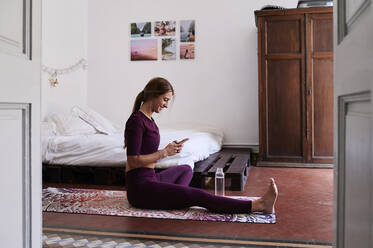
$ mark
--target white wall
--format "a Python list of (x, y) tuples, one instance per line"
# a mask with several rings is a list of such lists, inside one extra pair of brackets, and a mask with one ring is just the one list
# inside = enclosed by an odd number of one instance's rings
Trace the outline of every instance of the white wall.
[[(77, 62), (82, 58), (87, 58), (87, 12), (88, 0), (42, 0), (42, 64), (54, 68), (61, 69), (69, 67)], [(51, 87), (48, 80), (49, 76), (46, 72), (42, 72), (42, 119), (52, 112), (68, 112), (73, 105), (86, 105), (87, 101), (87, 71), (80, 69), (71, 73), (58, 76), (59, 84), (55, 87)]]
[[(130, 114), (135, 96), (152, 77), (159, 76), (167, 78), (174, 85), (176, 97), (172, 110), (161, 114), (157, 119), (157, 123), (161, 127), (171, 124), (190, 123), (197, 125), (212, 125), (224, 130), (226, 145), (258, 145), (258, 98), (257, 53), (257, 30), (255, 24), (254, 11), (267, 4), (275, 4), (290, 8), (296, 7), (297, 0), (265, 1), (252, 1), (242, 0), (226, 1), (206, 0), (202, 1), (194, 0), (184, 1), (162, 0), (155, 1), (149, 0), (89, 0), (88, 7), (88, 105), (118, 124), (124, 124)], [(129, 61), (129, 26), (131, 22), (170, 20), (184, 20), (192, 19), (196, 20), (196, 60), (156, 61)]]

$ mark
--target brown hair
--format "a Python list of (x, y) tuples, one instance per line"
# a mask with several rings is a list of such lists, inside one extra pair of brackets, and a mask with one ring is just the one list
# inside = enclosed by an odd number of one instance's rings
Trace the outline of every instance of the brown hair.
[(137, 112), (140, 108), (142, 103), (151, 100), (160, 96), (170, 91), (171, 91), (174, 96), (174, 90), (172, 86), (169, 81), (164, 78), (160, 77), (157, 77), (150, 80), (142, 91), (138, 94), (135, 100), (132, 112)]

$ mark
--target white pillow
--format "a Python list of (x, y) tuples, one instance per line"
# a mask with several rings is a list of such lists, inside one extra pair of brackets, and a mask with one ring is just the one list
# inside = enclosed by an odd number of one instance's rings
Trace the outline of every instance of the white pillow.
[(57, 132), (56, 130), (56, 126), (54, 122), (48, 121), (46, 121), (41, 123), (41, 136), (44, 137), (56, 136)]
[(115, 133), (118, 131), (117, 130), (110, 121), (97, 112), (87, 107), (84, 108), (82, 107), (75, 106), (72, 108), (72, 112), (94, 127), (97, 131), (101, 133), (110, 135)]
[(97, 132), (96, 131), (93, 127), (77, 116), (73, 114), (58, 114), (56, 113), (49, 116), (48, 121), (54, 123), (56, 127), (57, 135), (66, 136), (78, 135), (87, 134), (94, 134)]

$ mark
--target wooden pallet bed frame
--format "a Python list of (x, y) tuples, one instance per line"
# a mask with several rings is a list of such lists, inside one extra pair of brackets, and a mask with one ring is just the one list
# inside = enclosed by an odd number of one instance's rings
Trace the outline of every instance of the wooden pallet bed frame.
[[(207, 179), (215, 177), (216, 168), (223, 168), (226, 180), (226, 188), (230, 190), (238, 190), (242, 191), (244, 188), (250, 166), (250, 151), (236, 153), (231, 151), (227, 151), (223, 149), (219, 152), (212, 154), (206, 159), (195, 163), (193, 176), (191, 184), (194, 187), (205, 188)], [(118, 166), (105, 167), (91, 166), (81, 166), (59, 165), (43, 164), (43, 184), (82, 184), (105, 185), (109, 186), (118, 185), (125, 186), (125, 172), (124, 167)], [(156, 169), (157, 172), (163, 169)]]
[(193, 177), (191, 185), (201, 188), (205, 188), (207, 178), (214, 178), (217, 168), (223, 168), (225, 176), (225, 181), (226, 187), (230, 190), (236, 190), (243, 191), (244, 189), (250, 166), (250, 153), (246, 154), (224, 153), (216, 153), (211, 155), (206, 159), (202, 161), (197, 162), (195, 165)]

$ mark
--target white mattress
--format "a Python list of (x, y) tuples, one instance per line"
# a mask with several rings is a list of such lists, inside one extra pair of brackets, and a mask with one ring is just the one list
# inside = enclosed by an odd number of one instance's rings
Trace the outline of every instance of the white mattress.
[[(43, 163), (61, 165), (98, 166), (124, 166), (127, 158), (125, 149), (123, 149), (124, 140), (123, 131), (111, 135), (99, 134), (64, 136), (50, 136), (42, 138), (42, 155)], [(161, 139), (159, 149), (163, 149), (166, 145), (174, 140), (180, 140), (184, 138), (190, 138), (184, 145), (182, 152), (174, 156), (171, 156), (158, 161), (155, 168), (165, 168), (177, 165), (188, 164), (193, 168), (195, 162), (205, 159), (211, 154), (221, 150), (223, 135), (221, 131), (211, 128), (199, 128), (197, 129), (166, 129), (160, 130)]]

